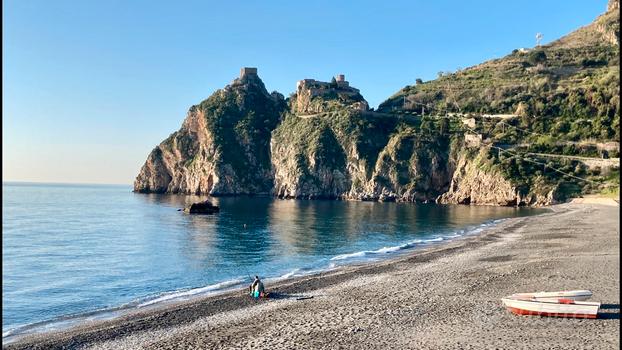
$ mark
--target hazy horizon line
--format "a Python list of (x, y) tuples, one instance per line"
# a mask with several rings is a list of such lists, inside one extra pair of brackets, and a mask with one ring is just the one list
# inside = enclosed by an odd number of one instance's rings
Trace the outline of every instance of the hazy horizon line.
[(18, 180), (4, 180), (3, 178), (2, 183), (3, 185), (8, 184), (31, 184), (54, 185), (88, 185), (119, 186), (123, 185), (128, 186), (132, 186), (132, 183), (108, 183), (86, 182), (60, 182), (40, 181)]

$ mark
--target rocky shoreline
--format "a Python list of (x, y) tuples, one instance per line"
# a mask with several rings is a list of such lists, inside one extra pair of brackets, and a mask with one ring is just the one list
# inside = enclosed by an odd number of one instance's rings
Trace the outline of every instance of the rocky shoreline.
[[(535, 216), (510, 219), (481, 234), (417, 252), (394, 260), (342, 268), (338, 270), (284, 281), (267, 287), (278, 298), (256, 302), (248, 298), (242, 290), (125, 316), (116, 320), (83, 325), (64, 332), (30, 336), (3, 347), (7, 349), (40, 349), (81, 348), (96, 349), (289, 348), (296, 346), (301, 349), (346, 348), (517, 348), (611, 348), (619, 346), (619, 206), (584, 203), (551, 206), (552, 212)], [(594, 293), (593, 299), (604, 304), (597, 320), (559, 319), (515, 316), (503, 309), (499, 299), (515, 291), (591, 288)], [(299, 296), (314, 296), (310, 299), (296, 300)]]

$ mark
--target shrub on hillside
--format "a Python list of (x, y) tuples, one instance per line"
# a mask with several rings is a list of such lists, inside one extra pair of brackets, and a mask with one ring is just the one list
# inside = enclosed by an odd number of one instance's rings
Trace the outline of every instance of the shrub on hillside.
[(540, 64), (538, 63), (543, 63), (547, 60), (547, 56), (543, 50), (534, 50), (529, 53), (527, 57), (527, 60), (530, 64), (535, 65)]

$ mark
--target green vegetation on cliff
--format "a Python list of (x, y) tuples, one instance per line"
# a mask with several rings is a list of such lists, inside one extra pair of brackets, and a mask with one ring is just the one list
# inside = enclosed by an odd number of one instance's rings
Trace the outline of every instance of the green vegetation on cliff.
[(619, 60), (619, 11), (604, 13), (593, 23), (549, 44), (529, 50), (517, 49), (505, 57), (452, 73), (439, 73), (439, 78), (425, 83), (418, 79), (416, 85), (405, 87), (379, 106), (379, 110), (388, 113), (424, 113), (464, 121), (460, 134), (481, 134), (485, 161), (471, 157), (485, 170), (496, 171), (515, 185), (521, 195), (554, 190), (556, 199), (561, 200), (583, 193), (597, 192), (617, 186), (607, 175), (611, 170), (606, 168), (602, 173), (598, 166), (587, 167), (580, 158), (564, 158), (557, 155), (584, 157), (619, 157), (619, 146), (611, 148), (611, 144), (619, 144), (620, 137)]
[[(270, 165), (269, 142), (271, 133), (279, 123), (281, 114), (285, 109), (284, 101), (276, 100), (266, 92), (262, 82), (259, 80), (243, 87), (234, 87), (213, 95), (199, 104), (197, 108), (204, 112), (208, 127), (213, 135), (217, 153), (221, 156), (222, 164), (229, 164), (234, 172), (245, 185), (252, 185), (257, 179), (254, 173), (247, 170), (254, 169), (261, 171), (270, 171)], [(265, 191), (269, 191), (271, 184), (267, 183)]]
[(379, 106), (380, 111), (412, 110), (420, 113), (424, 105), (427, 113), (443, 115), (448, 112), (471, 114), (516, 114), (521, 116), (521, 125), (535, 132), (549, 134), (558, 138), (573, 141), (590, 138), (601, 140), (619, 140), (619, 119), (620, 111), (619, 88), (619, 45), (615, 39), (619, 33), (619, 12), (613, 11), (601, 16), (593, 23), (576, 31), (565, 37), (550, 44), (529, 50), (515, 50), (510, 55), (453, 73), (442, 74), (438, 79), (405, 87)]
[(188, 115), (180, 129), (172, 134), (153, 151), (135, 182), (135, 190), (141, 192), (205, 193), (218, 194), (269, 194), (272, 188), (270, 145), (271, 133), (280, 122), (282, 114), (287, 107), (283, 96), (277, 93), (269, 94), (264, 85), (257, 75), (250, 75), (236, 80), (225, 88), (217, 91), (201, 103), (190, 108)]
[(544, 205), (584, 193), (597, 192), (616, 193), (619, 184), (614, 175), (619, 174), (619, 13), (613, 10), (599, 17), (595, 22), (545, 46), (516, 50), (504, 57), (453, 73), (441, 73), (437, 79), (425, 83), (417, 78), (415, 86), (407, 86), (372, 111), (358, 89), (351, 87), (342, 75), (328, 83), (306, 78), (298, 82), (296, 90), (287, 100), (277, 93), (269, 94), (254, 69), (243, 69), (241, 77), (191, 109), (181, 128), (158, 146), (150, 155), (135, 182), (135, 190), (143, 192), (206, 193), (214, 195), (243, 194), (272, 194), (280, 197), (303, 198), (338, 198), (364, 200), (433, 201), (447, 203), (506, 205)]
[[(449, 179), (449, 155), (451, 134), (448, 122), (377, 113), (351, 107), (361, 100), (346, 100), (324, 96), (324, 112), (308, 115), (287, 114), (283, 121), (273, 133), (272, 142), (273, 167), (277, 169), (275, 179), (276, 195), (286, 197), (342, 197), (369, 200), (381, 199), (386, 200), (433, 200), (447, 187)], [(299, 105), (298, 95), (292, 95), (289, 101), (290, 105)], [(295, 162), (287, 161), (295, 157)]]

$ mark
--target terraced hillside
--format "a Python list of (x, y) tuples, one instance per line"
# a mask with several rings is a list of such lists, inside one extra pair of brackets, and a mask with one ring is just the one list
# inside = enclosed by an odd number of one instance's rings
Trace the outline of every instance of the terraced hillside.
[[(468, 151), (472, 153), (471, 174), (481, 170), (500, 173), (521, 192), (549, 193), (560, 198), (594, 192), (619, 193), (619, 160), (606, 167), (592, 166), (598, 162), (583, 161), (580, 157), (605, 158), (619, 158), (620, 125), (619, 67), (619, 2), (611, 1), (607, 12), (600, 16), (592, 23), (548, 44), (530, 49), (517, 49), (503, 58), (491, 60), (457, 72), (443, 74), (434, 80), (405, 87), (379, 106), (379, 111), (384, 112), (447, 117), (462, 128), (463, 135), (482, 137), (480, 146)], [(458, 196), (445, 195), (447, 201), (468, 202), (471, 189), (480, 185), (473, 184), (458, 190), (460, 179), (455, 177), (449, 192), (465, 192)]]
[(602, 140), (619, 140), (619, 119), (620, 111), (619, 88), (619, 13), (617, 9), (603, 14), (592, 23), (552, 43), (531, 49), (515, 50), (509, 55), (449, 74), (445, 74), (434, 80), (405, 87), (379, 106), (380, 111), (411, 111), (435, 114), (444, 114), (448, 112), (479, 114), (514, 114), (520, 116), (521, 125), (533, 131), (549, 134), (561, 139), (576, 140), (591, 138)]

